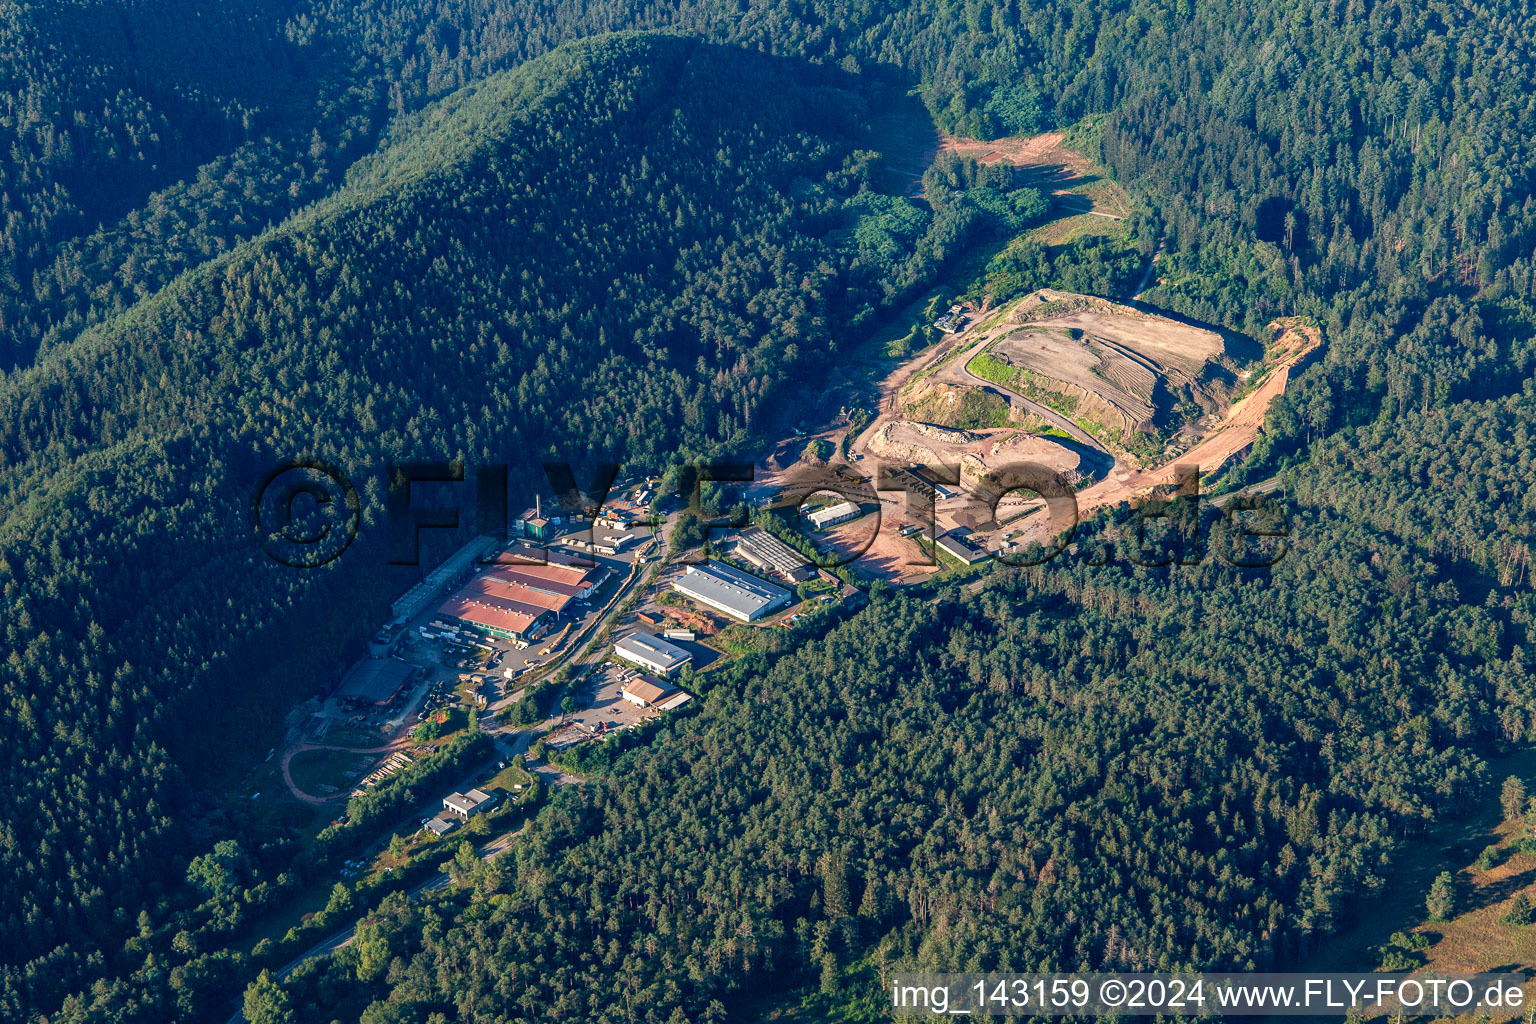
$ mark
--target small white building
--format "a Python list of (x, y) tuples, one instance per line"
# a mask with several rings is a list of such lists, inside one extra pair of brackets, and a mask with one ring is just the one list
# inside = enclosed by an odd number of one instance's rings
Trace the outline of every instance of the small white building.
[(809, 518), (813, 526), (817, 529), (823, 529), (849, 521), (856, 518), (861, 514), (860, 507), (852, 501), (844, 501), (835, 505), (829, 506), (810, 513)]
[(468, 821), (473, 815), (489, 809), (497, 801), (494, 795), (478, 789), (473, 789), (466, 793), (452, 793), (444, 798), (443, 804), (446, 811)]

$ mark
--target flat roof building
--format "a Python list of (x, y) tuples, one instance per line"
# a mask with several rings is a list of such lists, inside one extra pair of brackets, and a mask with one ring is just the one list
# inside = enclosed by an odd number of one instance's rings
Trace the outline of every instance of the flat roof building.
[(670, 676), (692, 660), (692, 653), (666, 640), (649, 634), (635, 633), (615, 643), (613, 650), (618, 657), (664, 676)]
[(534, 566), (557, 565), (575, 568), (596, 569), (591, 560), (563, 551), (557, 546), (537, 545), (524, 540), (515, 543), (496, 556), (494, 562), (498, 565)]
[(976, 547), (963, 535), (950, 532), (937, 539), (937, 545), (941, 550), (967, 565), (972, 565), (987, 559), (990, 555)]
[(423, 829), (436, 836), (440, 837), (455, 828), (459, 823), (454, 819), (440, 814), (424, 822)]
[(939, 478), (942, 473), (927, 466), (917, 466), (911, 470), (912, 475), (931, 488), (939, 498), (953, 498), (961, 493), (957, 484), (947, 483)]
[(494, 795), (478, 789), (472, 789), (467, 793), (452, 793), (443, 799), (444, 809), (466, 820), (475, 814), (487, 810), (494, 805), (496, 799)]
[(791, 596), (789, 591), (754, 576), (710, 559), (703, 565), (688, 565), (683, 575), (672, 583), (672, 589), (691, 599), (745, 622), (753, 621), (788, 603)]
[(861, 514), (860, 507), (852, 501), (844, 501), (837, 504), (811, 512), (809, 518), (813, 526), (817, 529), (822, 529), (855, 519)]

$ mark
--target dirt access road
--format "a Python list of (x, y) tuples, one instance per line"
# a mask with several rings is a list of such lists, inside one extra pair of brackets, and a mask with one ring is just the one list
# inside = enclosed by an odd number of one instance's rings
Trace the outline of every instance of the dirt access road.
[(1269, 406), (1285, 391), (1291, 369), (1321, 344), (1321, 331), (1300, 324), (1276, 322), (1270, 325), (1277, 333), (1268, 350), (1275, 363), (1270, 372), (1254, 390), (1232, 405), (1220, 422), (1193, 447), (1161, 466), (1134, 471), (1118, 463), (1107, 478), (1078, 493), (1079, 518), (1085, 518), (1099, 510), (1138, 498), (1161, 486), (1172, 486), (1175, 482), (1176, 465), (1195, 465), (1203, 475), (1209, 475), (1249, 448), (1262, 428)]
[[(1321, 344), (1321, 332), (1295, 322), (1276, 322), (1270, 326), (1276, 333), (1268, 349), (1269, 372), (1252, 391), (1233, 405), (1217, 424), (1189, 450), (1159, 466), (1140, 469), (1115, 459), (1104, 477), (1078, 493), (1079, 517), (1147, 495), (1155, 488), (1174, 484), (1176, 465), (1197, 465), (1207, 476), (1247, 450), (1256, 439), (1272, 401), (1285, 391), (1291, 370)], [(880, 413), (854, 444), (854, 450), (866, 452), (869, 439), (890, 422), (902, 419), (897, 396), (919, 372), (930, 371), (935, 382), (986, 388), (1039, 415), (1043, 421), (1059, 427), (1075, 439), (1108, 456), (1106, 448), (1066, 417), (974, 375), (966, 368), (969, 359), (999, 335), (1011, 329), (1006, 323), (983, 328), (980, 316), (977, 325), (945, 339), (933, 352), (924, 354), (897, 368), (881, 385)], [(892, 526), (885, 523), (868, 553), (886, 573), (900, 578), (925, 572), (913, 563), (922, 559), (911, 542), (885, 536)], [(1022, 532), (1046, 533), (1046, 522)]]
[(297, 754), (316, 750), (344, 752), (361, 756), (368, 755), (392, 753), (414, 745), (407, 731), (398, 736), (388, 744), (376, 747), (362, 748), (330, 744), (300, 743), (282, 753), (281, 768), (283, 779), (292, 796), (304, 803), (316, 806), (347, 799), (350, 795), (350, 789), (322, 797), (316, 797), (301, 790), (296, 784), (291, 773), (291, 761)]
[(1004, 386), (984, 379), (970, 372), (968, 364), (975, 352), (974, 348), (944, 367), (935, 378), (938, 382), (975, 386), (1002, 396), (1012, 404), (1032, 413), (1050, 425), (1065, 432), (1075, 440), (1108, 455), (1109, 451), (1099, 441), (1068, 417), (1049, 407), (1034, 401)]
[(867, 442), (889, 422), (904, 419), (900, 406), (900, 394), (919, 374), (932, 373), (936, 382), (980, 386), (1024, 408), (1077, 437), (1081, 433), (1085, 443), (1104, 450), (1074, 423), (1058, 413), (969, 373), (964, 367), (974, 355), (992, 341), (1013, 328), (1006, 321), (987, 326), (988, 309), (985, 305), (970, 314), (972, 323), (959, 332), (946, 335), (931, 349), (897, 366), (878, 386), (878, 414), (853, 442), (850, 449), (868, 455)]
[(890, 422), (904, 419), (900, 406), (900, 394), (917, 375), (931, 371), (935, 383), (977, 387), (1003, 398), (1018, 410), (1022, 410), (1061, 430), (1077, 441), (1107, 455), (1111, 454), (1102, 444), (1067, 416), (1009, 389), (979, 377), (969, 371), (968, 362), (995, 339), (1017, 328), (1004, 318), (998, 324), (986, 325), (989, 310), (984, 307), (974, 313), (971, 324), (959, 332), (944, 337), (930, 352), (924, 353), (898, 366), (879, 385), (878, 415), (852, 443), (851, 450), (869, 456), (868, 442)]

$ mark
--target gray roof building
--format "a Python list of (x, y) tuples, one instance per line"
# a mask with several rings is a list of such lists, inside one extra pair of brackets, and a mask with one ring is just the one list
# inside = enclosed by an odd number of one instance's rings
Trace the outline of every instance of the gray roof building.
[(779, 538), (759, 528), (755, 528), (741, 534), (737, 541), (736, 553), (740, 558), (760, 568), (776, 572), (797, 583), (815, 575), (804, 557)]
[(437, 836), (442, 836), (457, 826), (458, 822), (441, 814), (426, 821), (423, 825), (423, 829)]
[(754, 576), (710, 559), (705, 565), (690, 565), (681, 577), (672, 583), (672, 589), (700, 603), (716, 609), (742, 621), (753, 621), (788, 603), (791, 596), (789, 591)]
[(984, 551), (974, 546), (965, 536), (951, 532), (939, 537), (936, 543), (938, 547), (948, 554), (967, 565), (975, 564), (992, 557)]
[(692, 660), (692, 654), (679, 646), (657, 636), (641, 633), (635, 633), (615, 643), (614, 652), (620, 658), (665, 676), (670, 675)]
[(466, 819), (474, 814), (487, 809), (495, 803), (495, 796), (478, 789), (473, 789), (466, 793), (452, 793), (443, 799), (445, 809)]

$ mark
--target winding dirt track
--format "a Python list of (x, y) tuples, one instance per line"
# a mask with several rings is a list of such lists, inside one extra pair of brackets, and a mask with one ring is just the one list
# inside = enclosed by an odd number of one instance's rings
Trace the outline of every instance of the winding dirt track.
[(1261, 430), (1269, 407), (1286, 389), (1291, 368), (1321, 344), (1321, 334), (1314, 328), (1277, 322), (1271, 325), (1277, 332), (1270, 351), (1280, 353), (1273, 370), (1254, 390), (1232, 405), (1221, 421), (1192, 448), (1161, 466), (1133, 471), (1118, 463), (1107, 478), (1086, 488), (1078, 494), (1078, 514), (1083, 519), (1099, 510), (1141, 497), (1157, 487), (1174, 485), (1177, 465), (1195, 465), (1205, 477), (1250, 447)]
[(370, 748), (358, 748), (341, 745), (319, 744), (300, 744), (284, 752), (281, 764), (283, 778), (290, 792), (296, 799), (311, 805), (322, 805), (347, 798), (348, 793), (343, 791), (324, 797), (317, 797), (306, 793), (298, 788), (291, 775), (290, 764), (294, 756), (305, 751), (318, 750), (340, 751), (361, 755), (393, 752), (408, 745), (408, 734), (382, 746)]
[(1107, 455), (1111, 454), (1099, 441), (1068, 417), (1049, 407), (1034, 401), (1003, 385), (981, 378), (968, 369), (969, 358), (964, 360), (956, 359), (935, 377), (940, 381), (966, 384), (1000, 394), (1013, 404), (1018, 405), (1053, 426), (1067, 433), (1074, 439)]
[[(1268, 349), (1274, 361), (1271, 371), (1254, 390), (1232, 405), (1220, 422), (1186, 452), (1156, 467), (1138, 470), (1116, 459), (1105, 477), (1077, 493), (1079, 517), (1086, 517), (1099, 510), (1142, 497), (1155, 488), (1174, 484), (1177, 465), (1196, 465), (1206, 477), (1247, 450), (1260, 432), (1271, 403), (1286, 390), (1291, 369), (1321, 344), (1321, 332), (1294, 322), (1276, 322), (1270, 325), (1276, 334)], [(1104, 446), (1067, 417), (973, 374), (966, 368), (970, 357), (1008, 327), (1001, 325), (985, 330), (971, 329), (948, 339), (939, 349), (901, 367), (882, 383), (880, 413), (854, 443), (854, 450), (867, 452), (867, 442), (888, 423), (901, 418), (897, 396), (916, 373), (931, 369), (935, 382), (981, 387), (1003, 396), (1107, 456)], [(1045, 521), (1025, 531), (1043, 534), (1049, 531)]]

